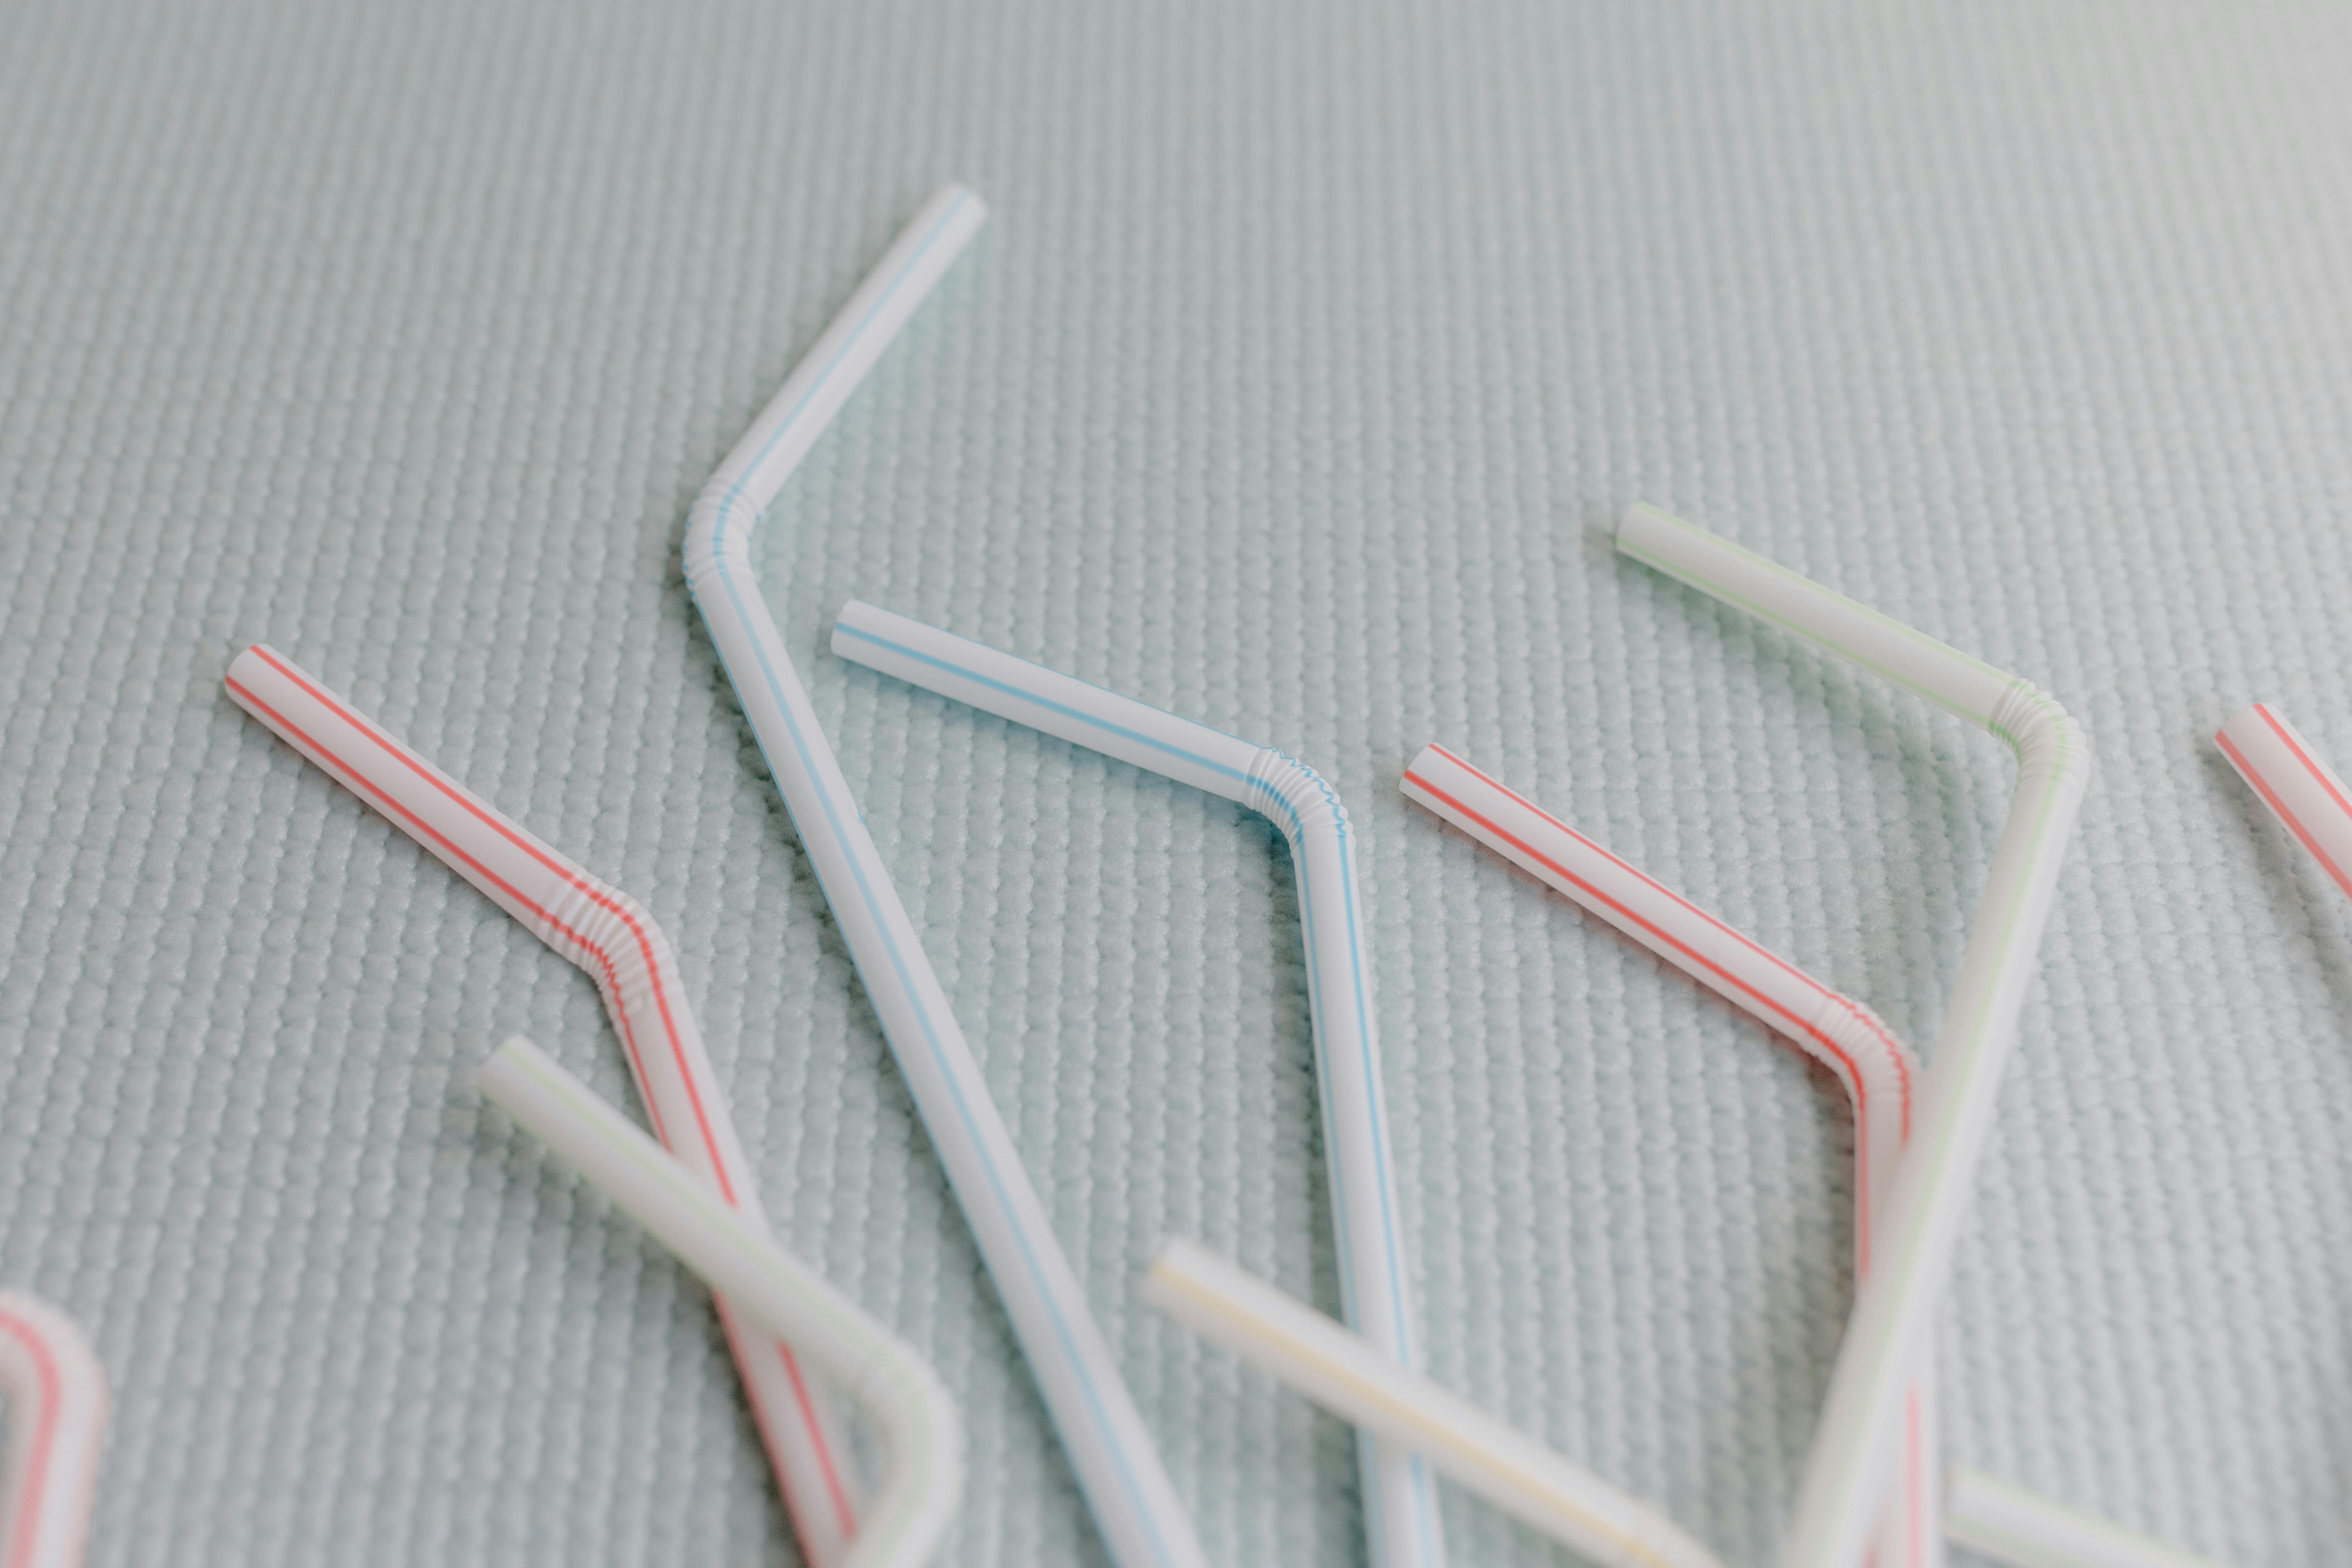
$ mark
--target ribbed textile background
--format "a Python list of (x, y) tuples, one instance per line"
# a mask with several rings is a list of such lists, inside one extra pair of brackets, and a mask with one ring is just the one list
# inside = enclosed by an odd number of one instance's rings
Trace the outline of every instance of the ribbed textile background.
[[(1947, 1312), (1952, 1454), (2242, 1565), (2337, 1561), (2352, 1510), (2352, 920), (2210, 747), (2219, 720), (2260, 697), (2352, 761), (2345, 606), (2352, 605), (2352, 12), (2324, 5), (1748, 6), (395, 4), (13, 3), (0, 19), (0, 1270), (89, 1324), (118, 1392), (91, 1558), (99, 1565), (787, 1562), (792, 1550), (702, 1291), (476, 1101), (469, 1075), (499, 1036), (523, 1030), (623, 1097), (621, 1058), (589, 984), (227, 702), (218, 679), (246, 641), (281, 647), (530, 827), (646, 901), (676, 939), (782, 1235), (938, 1362), (971, 1426), (971, 1499), (944, 1561), (966, 1568), (1102, 1561), (1004, 1323), (678, 576), (692, 492), (909, 212), (944, 177), (971, 183), (996, 216), (789, 490), (767, 528), (762, 586), (1215, 1562), (1344, 1565), (1362, 1554), (1345, 1434), (1130, 1303), (1150, 1241), (1179, 1230), (1334, 1305), (1296, 905), (1282, 842), (1247, 813), (911, 692), (822, 652), (830, 608), (853, 593), (1298, 754), (1332, 777), (1360, 823), (1391, 1108), (1434, 1374), (1672, 1511), (1736, 1563), (1763, 1563), (1786, 1517), (1846, 1302), (1849, 1133), (1826, 1075), (1398, 796), (1404, 762), (1440, 739), (1931, 1043), (2009, 792), (2007, 759), (1958, 723), (1612, 556), (1605, 531), (1625, 501), (1654, 500), (2050, 688), (2088, 723), (2101, 757)], [(1561, 1561), (1458, 1493), (1448, 1521), (1465, 1564)]]

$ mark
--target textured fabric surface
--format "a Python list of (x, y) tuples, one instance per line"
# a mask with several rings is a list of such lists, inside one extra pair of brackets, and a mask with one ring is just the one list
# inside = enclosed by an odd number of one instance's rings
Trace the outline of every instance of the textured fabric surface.
[[(2341, 607), (2352, 602), (2350, 13), (2324, 6), (1991, 5), (1937, 20), (1864, 5), (1183, 7), (115, 4), (17, 0), (0, 10), (0, 1265), (89, 1325), (118, 1393), (91, 1555), (99, 1564), (779, 1563), (793, 1552), (702, 1292), (475, 1100), (472, 1068), (516, 1029), (624, 1097), (621, 1058), (587, 982), (227, 703), (218, 677), (242, 642), (275, 642), (519, 819), (648, 903), (676, 939), (781, 1234), (935, 1359), (968, 1415), (973, 1484), (945, 1562), (973, 1567), (1101, 1560), (1000, 1313), (677, 574), (691, 493), (904, 218), (941, 178), (972, 184), (996, 217), (787, 491), (766, 531), (762, 584), (1213, 1561), (1339, 1565), (1362, 1552), (1345, 1435), (1130, 1302), (1151, 1239), (1183, 1231), (1333, 1305), (1296, 903), (1282, 843), (1250, 814), (850, 669), (821, 651), (828, 609), (853, 593), (1297, 753), (1334, 779), (1360, 823), (1388, 1084), (1432, 1370), (1755, 1563), (1783, 1526), (1846, 1302), (1849, 1131), (1826, 1076), (1397, 795), (1402, 764), (1438, 738), (1931, 1043), (2009, 793), (2008, 760), (1958, 723), (1610, 555), (1607, 525), (1636, 496), (1696, 518), (2054, 690), (2090, 727), (2101, 757), (1947, 1310), (1952, 1455), (2221, 1558), (2283, 1566), (2335, 1561), (2352, 1520), (2352, 919), (2206, 740), (2256, 697), (2352, 761)], [(1448, 1523), (1466, 1564), (1560, 1559), (1458, 1493)]]

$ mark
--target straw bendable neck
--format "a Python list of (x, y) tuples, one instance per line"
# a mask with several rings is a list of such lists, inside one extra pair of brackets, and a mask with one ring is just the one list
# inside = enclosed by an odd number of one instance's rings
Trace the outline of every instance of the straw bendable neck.
[(869, 1412), (883, 1437), (884, 1481), (843, 1561), (843, 1568), (917, 1568), (929, 1559), (957, 1507), (961, 1489), (961, 1427), (955, 1410), (936, 1375), (912, 1349), (862, 1311), (537, 1047), (518, 1036), (504, 1043), (479, 1074), (480, 1088), (769, 1333), (786, 1338)]
[[(996, 715), (1249, 805), (1273, 820), (1291, 844), (1298, 887), (1322, 1110), (1331, 1149), (1330, 1184), (1343, 1306), (1349, 1321), (1379, 1350), (1410, 1365), (1413, 1357), (1409, 1288), (1361, 930), (1351, 825), (1336, 792), (1315, 770), (1287, 755), (954, 635), (854, 600), (840, 613), (832, 639), (835, 654)], [(1377, 1568), (1440, 1568), (1444, 1551), (1434, 1485), (1427, 1463), (1400, 1447), (1365, 1441), (1362, 1455), (1370, 1552)]]
[(918, 1107), (1112, 1558), (1122, 1568), (1203, 1568), (1195, 1534), (988, 1090), (989, 1087), (864, 820), (751, 573), (748, 534), (799, 462), (982, 222), (985, 211), (971, 194), (951, 186), (936, 195), (873, 270), (701, 492), (687, 529), (683, 563), (687, 582)]
[(0, 1468), (0, 1563), (10, 1568), (78, 1568), (88, 1532), (99, 1459), (110, 1399), (103, 1370), (79, 1327), (55, 1308), (22, 1292), (0, 1292), (0, 1396), (5, 1396), (7, 1422), (5, 1468)]
[(1945, 1281), (2064, 855), (2090, 773), (2089, 748), (2078, 724), (2039, 689), (1719, 537), (1644, 505), (1625, 513), (1617, 540), (1623, 552), (1864, 667), (1984, 728), (2008, 743), (2020, 763), (2016, 789), (1928, 1071), (1924, 1110), (1874, 1244), (1878, 1258), (1851, 1318), (1781, 1557), (1781, 1568), (1852, 1568), (1861, 1560), (1897, 1444), (1893, 1439), (1910, 1372), (1927, 1343), (1932, 1310)]

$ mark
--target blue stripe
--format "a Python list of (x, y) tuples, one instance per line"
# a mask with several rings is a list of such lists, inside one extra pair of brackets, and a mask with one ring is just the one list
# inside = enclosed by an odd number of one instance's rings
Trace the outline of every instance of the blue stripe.
[(905, 658), (1118, 736), (1129, 741), (1161, 752), (1185, 763), (1246, 784), (1255, 783), (1245, 773), (1163, 741), (1096, 717), (1076, 708), (1051, 700), (845, 623), (836, 623), (835, 629)]
[[(999, 1171), (982, 1141), (971, 1108), (950, 1065), (931, 1016), (916, 994), (904, 955), (895, 942), (838, 805), (815, 766), (809, 742), (797, 722), (761, 639), (749, 636), (750, 616), (722, 548), (729, 518), (752, 474), (787, 432), (969, 199), (966, 192), (944, 214), (723, 497), (713, 522), (713, 552), (730, 610), (751, 641), (771, 698), (782, 717), (805, 777), (818, 796), (828, 827), (848, 859), (860, 900), (875, 921), (903, 993), (915, 1010), (933, 1062), (949, 1088), (954, 1108), (983, 1170), (997, 1205), (1010, 1217), (1012, 1206)], [(1157, 1556), (1163, 1564), (1172, 1561), (1121, 1445), (1113, 1433), (1097, 1388), (1089, 1375), (1024, 1227), (1009, 1226), (1095, 1419), (1102, 1446), (1112, 1455), (1134, 1513), (1147, 1526)], [(755, 722), (753, 734), (772, 775), (782, 779)], [(740, 695), (744, 687), (716, 637), (722, 665)], [(851, 955), (862, 983), (874, 991), (852, 945)], [(930, 1120), (919, 1097), (916, 1104), (929, 1132)], [(1047, 1399), (1048, 1411), (1059, 1427), (1059, 1410)], [(1065, 1432), (1065, 1446), (1077, 1447)], [(824, 888), (830, 901), (835, 890)]]
[[(838, 621), (835, 629), (908, 659), (1153, 750), (1207, 772), (1241, 780), (1288, 815), (1300, 889), (1303, 932), (1308, 950), (1310, 1009), (1326, 1126), (1336, 1123), (1328, 1064), (1328, 1047), (1315, 952), (1315, 906), (1303, 853), (1304, 822), (1295, 805), (1265, 781), (1191, 751), (971, 668)], [(1402, 1254), (1393, 1205), (1383, 1106), (1379, 1096), (1368, 1096), (1382, 1226), (1387, 1280), (1398, 1330), (1399, 1359), (1410, 1364), (1412, 1360), (1411, 1322), (1403, 1295)], [(1359, 1019), (1371, 1016), (1363, 967), (1349, 826), (1335, 792), (1311, 767), (1307, 772), (1332, 807), (1332, 819), (1341, 844), (1341, 866), (1352, 988)], [(1344, 1182), (1333, 1181), (1331, 1188), (1345, 1314), (1351, 1321), (1358, 1317)], [(1434, 1500), (1430, 1470), (1423, 1456), (1410, 1455), (1408, 1468), (1422, 1505), (1417, 1511), (1423, 1549), (1434, 1561)], [(1367, 1086), (1377, 1081), (1369, 1028), (1356, 1033)], [(1195, 721), (1097, 687), (1108, 696), (1190, 725)], [(1366, 1510), (1377, 1561), (1380, 1555), (1381, 1510), (1376, 1504)], [(1272, 748), (1262, 748), (1289, 763), (1297, 760)]]

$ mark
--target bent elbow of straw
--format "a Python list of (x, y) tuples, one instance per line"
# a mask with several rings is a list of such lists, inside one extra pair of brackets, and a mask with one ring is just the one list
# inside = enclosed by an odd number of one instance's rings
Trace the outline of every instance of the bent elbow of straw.
[(1850, 1320), (1780, 1561), (1784, 1568), (1848, 1568), (1860, 1558), (1889, 1453), (1885, 1440), (1946, 1276), (2061, 867), (2090, 773), (2090, 747), (2078, 723), (2041, 689), (1714, 534), (1645, 505), (1626, 511), (1617, 537), (1621, 552), (1822, 647), (1980, 726), (2010, 745), (2020, 763), (2016, 788), (1928, 1072), (1926, 1117), (1904, 1163), (1874, 1243), (1880, 1258)]
[(517, 1036), (503, 1044), (478, 1073), (479, 1089), (671, 1251), (682, 1263), (771, 1334), (790, 1342), (870, 1415), (882, 1436), (886, 1474), (843, 1567), (911, 1568), (928, 1560), (957, 1508), (962, 1486), (961, 1421), (942, 1383), (916, 1352), (775, 1242), (661, 1146), (528, 1040)]
[(87, 1338), (74, 1321), (50, 1304), (20, 1291), (0, 1291), (0, 1396), (5, 1396), (6, 1425), (5, 1467), (0, 1472), (0, 1562), (11, 1568), (73, 1568), (81, 1562), (90, 1520), (100, 1456), (111, 1400), (105, 1373)]
[(683, 563), (689, 588), (699, 600), (704, 584), (725, 569), (749, 568), (751, 529), (814, 442), (985, 222), (987, 206), (972, 190), (952, 182), (939, 186), (904, 227), (730, 452), (693, 504), (684, 542)]
[(1620, 552), (1821, 647), (1985, 729), (2011, 747), (2021, 764), (2021, 783), (2041, 776), (2087, 778), (2090, 756), (2078, 725), (2053, 699), (2034, 686), (1695, 524), (1644, 503), (1635, 503), (1622, 516), (1615, 542)]

